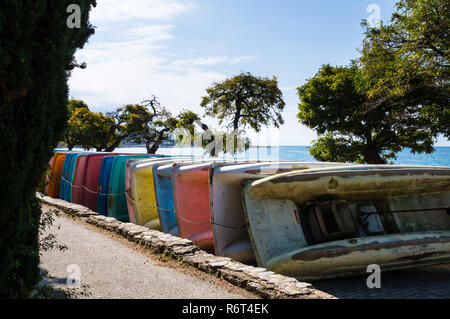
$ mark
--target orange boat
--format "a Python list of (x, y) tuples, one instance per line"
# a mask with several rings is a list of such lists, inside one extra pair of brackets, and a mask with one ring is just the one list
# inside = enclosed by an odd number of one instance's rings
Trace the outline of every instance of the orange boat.
[(67, 152), (59, 152), (54, 154), (54, 155), (50, 161), (50, 169), (48, 173), (46, 178), (46, 182), (45, 191), (49, 197), (55, 198), (59, 198), (60, 186), (61, 179), (63, 167), (65, 159)]

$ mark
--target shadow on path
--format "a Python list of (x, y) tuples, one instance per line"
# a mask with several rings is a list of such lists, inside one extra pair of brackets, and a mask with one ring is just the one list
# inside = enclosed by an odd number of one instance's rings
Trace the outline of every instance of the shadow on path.
[(427, 299), (432, 298), (437, 299), (446, 298), (450, 298), (450, 264), (439, 265), (423, 267), (412, 269), (384, 272), (381, 273), (381, 288), (368, 289), (366, 283), (369, 273), (365, 276), (335, 279), (323, 281), (316, 281), (312, 282), (313, 286), (318, 289), (342, 299), (371, 299), (375, 298), (380, 299)]

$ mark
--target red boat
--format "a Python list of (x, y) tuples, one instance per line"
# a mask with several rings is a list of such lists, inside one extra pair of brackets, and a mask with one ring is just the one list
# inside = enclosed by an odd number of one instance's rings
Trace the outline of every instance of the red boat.
[(190, 165), (182, 164), (175, 164), (173, 167), (173, 172), (172, 176), (173, 180), (174, 198), (175, 210), (180, 237), (190, 239), (196, 245), (202, 249), (214, 254), (214, 242), (211, 222), (210, 205), (210, 195), (209, 172), (210, 162)]

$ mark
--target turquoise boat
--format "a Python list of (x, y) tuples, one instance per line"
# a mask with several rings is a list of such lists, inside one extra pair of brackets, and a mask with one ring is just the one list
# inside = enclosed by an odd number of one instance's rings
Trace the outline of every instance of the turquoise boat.
[(108, 216), (113, 217), (121, 221), (128, 222), (129, 218), (128, 212), (127, 203), (125, 192), (125, 168), (126, 160), (131, 159), (139, 159), (165, 157), (161, 155), (155, 155), (143, 154), (141, 155), (121, 155), (115, 157), (112, 163), (109, 181), (108, 194)]
[(383, 271), (450, 262), (450, 167), (440, 167), (379, 165), (351, 165), (353, 166), (305, 170), (279, 174), (256, 181), (250, 181), (243, 187), (244, 211), (251, 241), (258, 265), (272, 271), (304, 280), (312, 280), (365, 274), (369, 265), (378, 264)]
[(103, 158), (101, 166), (98, 185), (97, 206), (97, 213), (106, 216), (108, 215), (108, 193), (109, 183), (111, 172), (112, 166), (115, 156), (107, 156)]

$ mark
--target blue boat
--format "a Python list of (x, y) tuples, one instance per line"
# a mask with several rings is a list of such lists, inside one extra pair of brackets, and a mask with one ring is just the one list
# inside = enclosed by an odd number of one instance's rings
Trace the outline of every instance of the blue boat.
[(174, 235), (175, 236), (179, 236), (179, 232), (177, 222), (177, 220), (174, 208), (174, 199), (172, 179), (172, 168), (173, 164), (169, 164), (158, 167), (157, 170), (154, 170), (154, 179), (156, 195), (156, 199), (161, 228), (163, 232)]
[(90, 154), (90, 152), (71, 152), (66, 155), (63, 167), (62, 176), (60, 186), (60, 198), (68, 202), (71, 202), (71, 185), (76, 161), (79, 155), (86, 154)]

